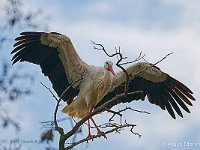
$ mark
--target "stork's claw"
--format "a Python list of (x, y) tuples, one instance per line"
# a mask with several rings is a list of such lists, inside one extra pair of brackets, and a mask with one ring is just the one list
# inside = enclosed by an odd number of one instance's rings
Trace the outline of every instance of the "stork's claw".
[(105, 133), (100, 130), (98, 130), (97, 135), (103, 136), (106, 140), (107, 138), (107, 137)]
[(87, 138), (88, 140), (92, 139), (93, 142), (94, 137), (93, 139), (94, 135), (90, 134), (88, 134)]

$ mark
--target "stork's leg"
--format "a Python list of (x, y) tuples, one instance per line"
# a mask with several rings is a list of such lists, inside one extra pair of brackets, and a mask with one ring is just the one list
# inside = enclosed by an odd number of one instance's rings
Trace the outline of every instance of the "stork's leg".
[(99, 129), (99, 128), (92, 117), (91, 118), (91, 119), (93, 123), (97, 130), (97, 135), (100, 135), (105, 136), (103, 137), (107, 139), (106, 134)]
[[(88, 134), (87, 138), (92, 138), (93, 140), (93, 136), (91, 135), (90, 124), (90, 119), (88, 119)], [(91, 112), (87, 112), (87, 115), (91, 114), (89, 113)]]
[[(97, 130), (97, 135), (100, 135), (105, 136), (103, 137), (107, 139), (106, 134), (100, 130), (93, 118), (91, 116), (91, 119), (94, 125)], [(92, 112), (94, 107), (92, 107), (89, 112), (90, 114)]]

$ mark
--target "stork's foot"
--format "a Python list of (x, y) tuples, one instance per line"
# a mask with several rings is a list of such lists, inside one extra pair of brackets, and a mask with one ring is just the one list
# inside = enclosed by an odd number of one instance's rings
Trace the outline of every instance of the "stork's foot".
[(93, 142), (94, 135), (90, 134), (88, 134), (87, 138), (88, 140), (92, 139)]
[(98, 130), (97, 135), (102, 136), (106, 139), (107, 139), (107, 137), (105, 133), (100, 130)]

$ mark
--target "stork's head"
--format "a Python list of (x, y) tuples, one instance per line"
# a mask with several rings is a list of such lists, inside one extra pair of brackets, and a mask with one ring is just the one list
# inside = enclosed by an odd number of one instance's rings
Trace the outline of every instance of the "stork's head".
[(113, 67), (113, 62), (111, 61), (106, 61), (104, 65), (104, 68), (111, 72), (114, 76), (115, 76), (115, 75), (112, 65)]

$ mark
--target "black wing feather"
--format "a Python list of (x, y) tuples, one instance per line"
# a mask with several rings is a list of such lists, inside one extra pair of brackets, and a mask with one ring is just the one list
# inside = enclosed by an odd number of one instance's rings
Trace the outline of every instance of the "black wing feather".
[[(146, 95), (150, 103), (157, 105), (163, 110), (167, 109), (167, 110), (171, 116), (175, 119), (175, 116), (174, 109), (178, 115), (182, 117), (183, 117), (183, 115), (180, 109), (180, 107), (184, 109), (186, 112), (190, 113), (189, 109), (188, 108), (185, 104), (185, 103), (191, 105), (193, 104), (189, 101), (191, 100), (195, 100), (195, 98), (191, 95), (192, 91), (187, 87), (183, 84), (181, 83), (177, 80), (167, 75), (166, 79), (162, 81), (158, 82), (154, 82), (149, 80), (147, 80), (142, 77), (138, 76), (133, 79), (129, 82), (129, 88), (128, 93), (130, 93), (136, 91), (144, 91), (141, 93), (142, 92), (133, 95), (129, 95), (120, 99), (120, 100), (116, 101), (112, 103), (108, 106), (106, 107), (109, 109), (116, 105), (120, 103), (128, 103), (134, 100), (142, 99), (142, 101)], [(116, 95), (124, 93), (124, 86), (118, 86), (111, 92), (106, 95), (95, 107), (96, 108), (102, 105), (108, 101), (116, 96)], [(157, 69), (156, 66), (155, 69)]]
[[(53, 88), (60, 97), (61, 95), (66, 88), (70, 86), (70, 85), (66, 76), (64, 68), (62, 63), (60, 59), (59, 58), (57, 49), (46, 45), (42, 45), (40, 41), (40, 38), (43, 33), (44, 32), (22, 32), (19, 37), (15, 38), (16, 42), (13, 47), (15, 47), (11, 53), (11, 54), (15, 54), (14, 55), (12, 59), (14, 65), (18, 61), (22, 62), (23, 61), (27, 61), (36, 64), (40, 65), (42, 72), (45, 76), (48, 76), (53, 85)], [(77, 95), (79, 91), (78, 90), (71, 87), (67, 93), (63, 96), (63, 100), (66, 101), (70, 101)]]

